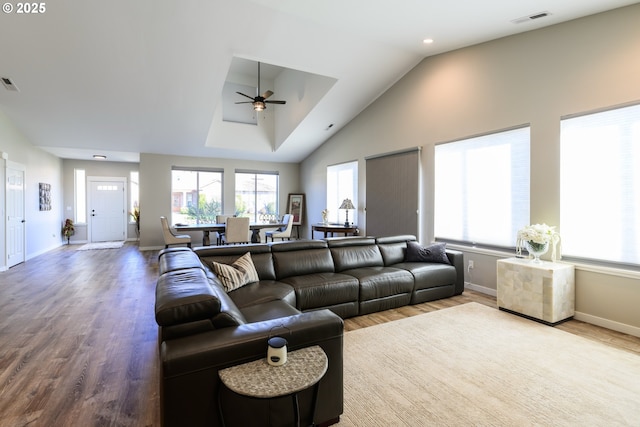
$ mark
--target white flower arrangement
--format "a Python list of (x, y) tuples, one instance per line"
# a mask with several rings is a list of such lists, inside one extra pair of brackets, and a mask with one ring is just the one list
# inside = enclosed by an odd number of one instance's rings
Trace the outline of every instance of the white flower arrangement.
[(555, 226), (551, 226), (544, 224), (535, 224), (527, 226), (518, 231), (517, 236), (516, 250), (517, 255), (521, 255), (522, 247), (524, 246), (524, 242), (528, 242), (534, 246), (549, 244), (552, 246), (552, 256), (551, 254), (552, 261), (556, 261), (556, 248), (560, 240), (560, 235), (555, 230)]

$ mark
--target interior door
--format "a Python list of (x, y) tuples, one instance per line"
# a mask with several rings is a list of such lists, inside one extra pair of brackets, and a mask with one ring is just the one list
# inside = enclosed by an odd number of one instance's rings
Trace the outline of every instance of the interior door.
[(25, 211), (24, 204), (25, 166), (16, 163), (7, 161), (6, 168), (6, 209), (7, 213), (6, 222), (6, 233), (7, 268), (14, 266), (25, 261)]
[(89, 218), (91, 229), (91, 242), (116, 241), (122, 241), (125, 237), (125, 220), (126, 222), (124, 181), (91, 181), (89, 187)]

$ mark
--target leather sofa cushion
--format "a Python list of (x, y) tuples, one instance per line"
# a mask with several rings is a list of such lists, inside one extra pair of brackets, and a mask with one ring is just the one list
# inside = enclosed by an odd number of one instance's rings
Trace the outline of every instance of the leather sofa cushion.
[[(183, 269), (196, 268), (202, 268), (202, 264), (198, 256), (188, 248), (183, 248), (184, 250), (174, 250), (170, 252), (163, 252), (159, 257), (159, 272), (161, 275), (167, 272)], [(169, 248), (172, 249), (179, 249), (177, 248)]]
[(157, 324), (161, 326), (167, 326), (212, 318), (220, 312), (221, 303), (209, 283), (204, 271), (200, 268), (192, 268), (190, 269), (183, 269), (166, 273), (159, 277), (156, 287), (155, 315)]
[[(334, 263), (328, 248), (305, 249), (294, 251), (275, 251), (276, 246), (274, 245), (273, 259), (276, 273), (277, 280), (281, 280), (293, 276), (301, 276), (314, 273), (330, 273), (334, 272)], [(285, 244), (277, 246), (285, 246)]]
[(390, 266), (404, 261), (407, 246), (407, 242), (415, 242), (416, 240), (415, 236), (411, 235), (401, 235), (397, 236), (380, 237), (376, 239), (376, 243), (378, 244), (385, 266)]
[[(248, 323), (252, 323), (265, 321), (284, 318), (300, 314), (300, 311), (283, 301), (276, 300), (257, 305), (253, 305), (242, 309), (242, 313), (246, 319)], [(278, 328), (274, 328), (274, 335), (282, 333), (282, 329)], [(265, 350), (266, 348), (266, 341), (265, 343)]]
[(349, 275), (337, 273), (316, 273), (300, 276), (296, 276), (283, 279), (283, 282), (290, 284), (295, 290), (297, 303), (296, 307), (302, 311), (324, 307), (328, 307), (344, 303), (353, 302), (358, 300), (359, 290), (359, 284), (357, 279)]
[(359, 280), (360, 287), (359, 302), (364, 301), (385, 298), (389, 296), (412, 292), (414, 285), (414, 277), (410, 272), (397, 268), (376, 266), (378, 267), (365, 267), (343, 271), (344, 274), (352, 275)]
[(232, 326), (239, 326), (247, 322), (242, 313), (226, 291), (223, 286), (217, 284), (213, 284), (212, 289), (216, 296), (220, 301), (220, 312), (211, 318), (211, 322), (216, 329), (224, 328)]
[(276, 300), (280, 300), (284, 301), (293, 307), (296, 307), (296, 297), (294, 289), (291, 285), (276, 281), (270, 280), (260, 280), (262, 281), (246, 285), (243, 287), (233, 291), (228, 294), (238, 308), (242, 310), (246, 307), (253, 305), (257, 305)]
[(415, 284), (413, 289), (418, 290), (429, 288), (455, 284), (457, 275), (454, 266), (441, 263), (420, 263), (408, 262), (394, 265), (395, 268), (403, 269), (409, 271), (414, 277)]
[(330, 248), (334, 263), (336, 272), (342, 272), (346, 270), (360, 268), (380, 266), (384, 265), (382, 256), (377, 245), (373, 244), (369, 244), (365, 245), (360, 245), (333, 247)]

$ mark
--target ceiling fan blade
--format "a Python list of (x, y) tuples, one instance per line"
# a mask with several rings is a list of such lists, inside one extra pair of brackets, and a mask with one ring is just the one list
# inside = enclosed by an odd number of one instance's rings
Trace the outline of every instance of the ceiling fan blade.
[(235, 104), (251, 104), (254, 102), (252, 101), (245, 101), (241, 102), (235, 102)]
[(286, 104), (286, 101), (276, 100), (266, 100), (263, 102), (267, 103), (276, 104)]
[(253, 100), (255, 98), (253, 97), (252, 97), (240, 92), (235, 92), (238, 94)]
[(274, 92), (270, 90), (268, 90), (263, 94), (261, 96), (266, 99), (267, 98), (268, 98), (274, 94)]

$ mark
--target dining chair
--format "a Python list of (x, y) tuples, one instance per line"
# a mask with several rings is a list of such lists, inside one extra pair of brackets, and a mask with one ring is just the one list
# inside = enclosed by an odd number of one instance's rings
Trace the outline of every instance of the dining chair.
[(249, 243), (251, 239), (250, 236), (250, 226), (248, 217), (228, 217), (226, 223), (225, 232), (222, 237), (222, 241), (224, 244), (241, 243)]
[(277, 230), (271, 231), (266, 231), (265, 235), (267, 243), (270, 237), (272, 242), (274, 241), (274, 238), (278, 238), (290, 240), (292, 231), (293, 223), (293, 215), (289, 214), (284, 214), (282, 223), (285, 225)]
[(163, 216), (160, 217), (162, 228), (164, 241), (165, 243), (165, 248), (168, 248), (170, 245), (185, 244), (189, 247), (191, 247), (191, 236), (187, 235), (183, 235), (175, 234), (171, 229), (168, 224), (167, 218)]
[[(216, 224), (226, 224), (226, 222), (227, 218), (231, 217), (231, 215), (216, 215)], [(221, 245), (222, 243), (222, 238), (224, 234), (224, 230), (220, 232), (216, 232), (216, 241), (217, 245)]]

